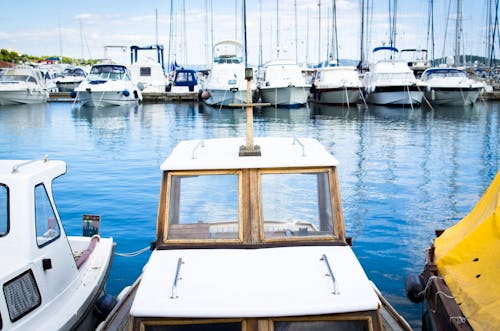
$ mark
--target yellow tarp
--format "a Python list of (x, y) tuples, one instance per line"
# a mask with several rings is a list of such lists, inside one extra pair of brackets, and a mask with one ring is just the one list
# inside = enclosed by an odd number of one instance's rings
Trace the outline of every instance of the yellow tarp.
[(455, 225), (449, 228), (439, 237), (435, 239), (435, 253), (438, 269), (451, 291), (464, 314), (474, 330), (500, 330), (500, 170), (490, 186), (470, 213)]

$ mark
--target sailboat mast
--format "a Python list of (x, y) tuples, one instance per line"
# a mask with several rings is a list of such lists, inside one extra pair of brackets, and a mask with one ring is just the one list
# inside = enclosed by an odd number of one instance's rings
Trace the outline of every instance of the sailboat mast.
[(173, 0), (170, 0), (170, 13), (169, 32), (169, 40), (168, 57), (167, 55), (168, 61), (168, 67), (167, 72), (168, 74), (171, 70), (171, 57), (170, 59), (173, 41)]
[(243, 33), (244, 53), (244, 60), (245, 68), (249, 67), (248, 66), (247, 57), (247, 40), (246, 21), (246, 0), (243, 0), (242, 2), (243, 24)]
[(333, 35), (333, 39), (332, 37), (334, 48), (335, 54), (335, 58), (337, 65), (340, 65), (339, 61), (338, 50), (338, 42), (337, 29), (336, 10), (336, 0), (334, 0), (333, 3), (333, 10), (332, 15), (333, 25), (333, 29), (332, 33)]
[(298, 61), (298, 37), (297, 18), (297, 0), (294, 0), (294, 15), (295, 33), (295, 62), (297, 65)]
[(318, 0), (318, 66), (321, 62), (321, 0)]
[(279, 33), (279, 0), (276, 0), (276, 56), (278, 60), (279, 58), (280, 47), (279, 40), (280, 42)]
[(365, 19), (365, 0), (361, 0), (361, 27), (360, 46), (360, 61), (358, 67), (360, 69), (361, 69), (364, 62), (364, 35), (365, 25), (364, 27)]
[(457, 0), (456, 28), (455, 39), (455, 54), (454, 58), (455, 66), (458, 67), (460, 63), (460, 50), (461, 44), (462, 30), (462, 0)]

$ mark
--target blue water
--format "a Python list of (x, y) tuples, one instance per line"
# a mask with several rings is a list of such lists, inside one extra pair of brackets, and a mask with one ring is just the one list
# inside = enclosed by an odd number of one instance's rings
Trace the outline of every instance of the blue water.
[[(449, 227), (470, 211), (500, 167), (500, 103), (480, 101), (475, 107), (426, 109), (371, 107), (367, 109), (328, 107), (289, 109), (255, 109), (254, 128), (257, 136), (299, 136), (317, 138), (340, 161), (339, 175), (347, 235), (353, 237), (353, 247), (368, 275), (391, 302), (416, 329), (420, 327), (420, 305), (411, 304), (405, 297), (404, 279), (407, 274), (420, 271), (423, 265), (425, 248), (431, 243), (435, 230)], [(220, 110), (196, 104), (147, 104), (134, 107), (116, 107), (97, 109), (76, 107), (69, 103), (51, 103), (38, 105), (0, 107), (0, 159), (33, 159), (48, 154), (50, 158), (67, 161), (68, 173), (54, 182), (55, 199), (67, 234), (81, 235), (81, 216), (86, 213), (102, 215), (101, 235), (114, 237), (117, 252), (131, 252), (147, 246), (155, 239), (155, 225), (160, 184), (160, 165), (180, 140), (188, 139), (245, 136), (245, 116), (242, 110)], [(115, 256), (107, 287), (108, 291), (115, 294), (135, 280), (149, 256), (149, 252), (133, 258)]]

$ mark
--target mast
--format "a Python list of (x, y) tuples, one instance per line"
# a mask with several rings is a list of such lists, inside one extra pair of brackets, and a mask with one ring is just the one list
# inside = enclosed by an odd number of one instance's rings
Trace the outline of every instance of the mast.
[(182, 35), (183, 41), (183, 57), (184, 65), (187, 66), (189, 62), (188, 60), (187, 41), (187, 30), (186, 15), (186, 11), (185, 0), (183, 0), (182, 14), (183, 20), (183, 37)]
[(307, 8), (307, 14), (306, 31), (306, 65), (308, 65), (309, 61), (309, 8)]
[(336, 10), (336, 0), (333, 0), (333, 8), (332, 15), (333, 25), (332, 38), (333, 44), (334, 46), (335, 58), (337, 65), (340, 65), (339, 61), (338, 48), (338, 42), (337, 29)]
[(258, 63), (258, 77), (260, 77), (260, 70), (262, 66), (263, 61), (262, 46), (262, 0), (259, 0), (259, 44)]
[(318, 65), (320, 65), (321, 61), (321, 0), (318, 0)]
[(170, 59), (173, 41), (173, 0), (170, 0), (170, 13), (169, 32), (169, 40), (168, 57), (167, 55), (168, 61), (168, 67), (167, 72), (168, 74), (171, 70), (171, 57)]
[(460, 63), (460, 52), (462, 33), (462, 0), (457, 0), (456, 24), (455, 43), (455, 48), (454, 63), (456, 67), (458, 67)]
[(243, 22), (243, 33), (244, 53), (244, 60), (245, 68), (249, 67), (248, 66), (247, 57), (247, 40), (246, 21), (246, 0), (243, 0), (242, 2)]
[(361, 0), (361, 27), (360, 46), (360, 61), (358, 65), (358, 69), (361, 69), (365, 59), (364, 58), (364, 33), (365, 25), (364, 27), (365, 19), (365, 0)]
[(297, 15), (297, 0), (294, 0), (294, 15), (295, 33), (295, 63), (298, 64), (298, 40)]
[(280, 47), (279, 40), (280, 40), (279, 35), (279, 0), (276, 0), (276, 56), (278, 60), (279, 58)]

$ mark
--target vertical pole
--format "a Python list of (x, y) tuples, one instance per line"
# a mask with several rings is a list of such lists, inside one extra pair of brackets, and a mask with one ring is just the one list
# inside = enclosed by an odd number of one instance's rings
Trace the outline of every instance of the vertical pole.
[(253, 138), (253, 108), (251, 105), (252, 101), (251, 94), (251, 79), (247, 79), (246, 104), (247, 102), (246, 113), (246, 120), (247, 118), (246, 127), (246, 149), (248, 150), (252, 150), (254, 149)]

